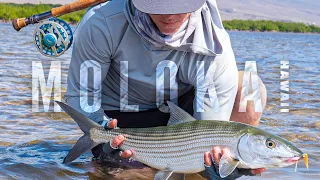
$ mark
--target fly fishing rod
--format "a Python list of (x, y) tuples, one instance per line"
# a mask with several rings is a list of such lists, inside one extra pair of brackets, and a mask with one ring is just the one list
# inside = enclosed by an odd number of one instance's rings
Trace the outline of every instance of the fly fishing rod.
[(107, 1), (109, 0), (78, 0), (76, 2), (58, 7), (54, 8), (50, 11), (39, 14), (34, 15), (27, 18), (18, 18), (14, 19), (12, 23), (15, 30), (19, 31), (21, 29), (29, 25), (30, 24), (34, 24), (38, 23), (43, 20), (53, 17), (57, 17), (73, 12), (85, 9), (91, 6), (93, 6)]
[(39, 23), (34, 32), (34, 38), (33, 36), (34, 43), (38, 51), (42, 54), (46, 56), (52, 57), (56, 57), (61, 55), (71, 47), (73, 40), (73, 32), (71, 27), (66, 22), (61, 19), (57, 18), (57, 17), (73, 12), (85, 9), (89, 7), (97, 5), (101, 3), (107, 2), (109, 0), (78, 0), (76, 2), (58, 7), (52, 8), (51, 11), (33, 15), (27, 18), (18, 18), (14, 19), (12, 23), (15, 30), (19, 31), (23, 28), (31, 24), (35, 24)]

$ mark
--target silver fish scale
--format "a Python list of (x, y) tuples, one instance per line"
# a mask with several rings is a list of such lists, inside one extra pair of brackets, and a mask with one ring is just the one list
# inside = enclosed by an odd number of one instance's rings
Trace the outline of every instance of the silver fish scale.
[(247, 126), (237, 123), (218, 121), (208, 121), (200, 120), (171, 126), (167, 126), (150, 128), (139, 128), (117, 129), (109, 131), (105, 131), (102, 129), (92, 129), (90, 133), (92, 140), (98, 143), (106, 142), (121, 134), (126, 137), (123, 145), (121, 145), (120, 149), (125, 150), (134, 150), (134, 158), (143, 163), (157, 169), (164, 169), (168, 168), (180, 173), (195, 173), (204, 170), (203, 161), (204, 152), (209, 151), (215, 146), (229, 146), (234, 145), (237, 139), (241, 137), (242, 132)]

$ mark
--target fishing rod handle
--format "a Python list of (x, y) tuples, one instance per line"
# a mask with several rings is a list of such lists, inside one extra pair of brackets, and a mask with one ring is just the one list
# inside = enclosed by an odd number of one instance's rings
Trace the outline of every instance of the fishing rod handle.
[(57, 17), (66, 14), (76, 11), (77, 11), (88, 8), (88, 7), (92, 6), (105, 2), (109, 1), (107, 0), (79, 0), (73, 3), (58, 7), (52, 9), (51, 12), (53, 17)]
[(15, 18), (12, 23), (15, 30), (19, 31), (21, 29), (29, 25), (30, 24), (34, 24), (38, 23), (42, 20), (47, 19), (52, 17), (52, 15), (51, 11), (47, 11), (49, 12), (45, 12), (41, 14), (37, 14), (29, 17), (30, 18)]
[(12, 24), (15, 30), (18, 31), (23, 28), (27, 26), (26, 18), (15, 18), (12, 22)]

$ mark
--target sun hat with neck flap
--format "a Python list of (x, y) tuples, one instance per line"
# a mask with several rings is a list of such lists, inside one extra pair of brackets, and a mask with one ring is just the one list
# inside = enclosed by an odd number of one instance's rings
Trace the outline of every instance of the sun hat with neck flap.
[(132, 0), (133, 5), (140, 11), (145, 13), (152, 14), (181, 14), (193, 12), (197, 10), (203, 6), (206, 1), (207, 0)]

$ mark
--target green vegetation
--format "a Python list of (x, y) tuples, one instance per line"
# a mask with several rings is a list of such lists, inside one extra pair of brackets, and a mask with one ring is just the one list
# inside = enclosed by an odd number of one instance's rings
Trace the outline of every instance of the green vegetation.
[[(4, 3), (0, 3), (0, 18), (1, 20), (10, 21), (16, 18), (28, 17), (34, 15), (34, 14), (38, 14), (49, 11), (54, 7), (60, 6), (62, 5), (42, 4), (37, 5), (31, 4), (22, 4)], [(68, 22), (75, 23), (79, 22), (83, 16), (85, 14), (86, 10), (82, 10), (82, 11), (75, 12), (59, 17)]]
[[(285, 22), (274, 21), (260, 20), (256, 21), (250, 20), (232, 20), (223, 22), (224, 26), (227, 30), (254, 31), (271, 31), (290, 32), (305, 33), (309, 32), (314, 33), (320, 33), (320, 27), (313, 25), (307, 25), (303, 23)], [(61, 5), (43, 4), (38, 5), (28, 4), (20, 4), (4, 3), (0, 3), (0, 20), (10, 21), (15, 18), (28, 17), (32, 15), (42, 13), (50, 10), (54, 7), (60, 6)], [(61, 17), (59, 17), (68, 22), (75, 23), (79, 22), (85, 13), (87, 11), (85, 10), (80, 11), (68, 14)]]
[(223, 22), (225, 29), (230, 30), (251, 31), (263, 31), (261, 32), (268, 31), (291, 32), (301, 33), (305, 33), (309, 32), (314, 33), (320, 33), (320, 27), (318, 27), (314, 25), (307, 25), (303, 23), (289, 22), (272, 21), (266, 20), (260, 20), (256, 21), (250, 20), (232, 20), (228, 21)]

